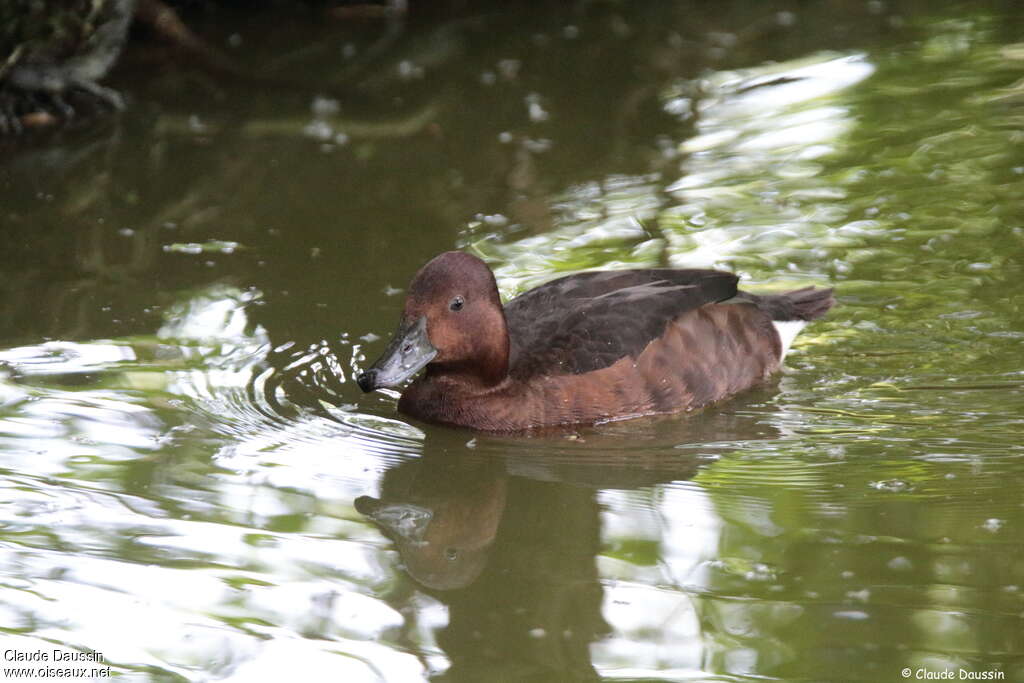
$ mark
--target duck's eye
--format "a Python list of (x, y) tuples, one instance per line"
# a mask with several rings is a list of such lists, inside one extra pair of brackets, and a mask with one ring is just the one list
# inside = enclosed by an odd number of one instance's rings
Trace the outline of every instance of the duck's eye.
[(444, 551), (445, 558), (449, 561), (455, 561), (458, 557), (458, 552), (457, 548), (451, 547), (447, 547)]
[(456, 312), (461, 311), (463, 307), (465, 302), (462, 296), (456, 296), (450, 301), (449, 306), (450, 310)]

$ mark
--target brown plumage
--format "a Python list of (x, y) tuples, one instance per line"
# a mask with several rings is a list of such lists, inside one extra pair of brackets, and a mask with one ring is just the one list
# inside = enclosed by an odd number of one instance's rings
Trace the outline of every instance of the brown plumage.
[(557, 279), (501, 305), (493, 275), (481, 259), (458, 252), (445, 252), (422, 268), (412, 282), (398, 333), (380, 360), (358, 379), (365, 391), (402, 382), (425, 365), (426, 373), (403, 392), (398, 410), (419, 419), (491, 431), (511, 431), (558, 425), (594, 423), (652, 414), (694, 410), (729, 397), (763, 381), (779, 368), (784, 348), (773, 321), (805, 321), (819, 317), (835, 303), (829, 290), (807, 288), (780, 295), (756, 295), (736, 290), (737, 276), (720, 271), (659, 269), (588, 272)]

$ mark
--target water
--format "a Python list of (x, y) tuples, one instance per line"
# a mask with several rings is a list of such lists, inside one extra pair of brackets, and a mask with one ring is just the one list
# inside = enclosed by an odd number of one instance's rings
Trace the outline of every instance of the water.
[[(0, 303), (0, 643), (17, 653), (95, 651), (124, 680), (788, 680), (924, 681), (928, 675), (1024, 681), (1024, 293), (1023, 16), (1009, 4), (836, 4), (790, 13), (748, 4), (647, 4), (529, 11), (480, 8), (476, 14), (421, 16), (399, 30), (262, 16), (198, 26), (276, 76), (362, 72), (373, 88), (377, 110), (329, 93), (261, 89), (161, 65), (138, 45), (112, 81), (132, 102), (122, 119), (7, 148), (0, 174), (3, 292)], [(697, 416), (644, 419), (533, 437), (490, 436), (411, 423), (397, 414), (395, 393), (361, 394), (353, 379), (387, 344), (412, 272), (437, 252), (458, 247), (487, 258), (506, 297), (573, 269), (666, 264), (734, 269), (753, 290), (832, 284), (840, 305), (800, 336), (778, 380)]]

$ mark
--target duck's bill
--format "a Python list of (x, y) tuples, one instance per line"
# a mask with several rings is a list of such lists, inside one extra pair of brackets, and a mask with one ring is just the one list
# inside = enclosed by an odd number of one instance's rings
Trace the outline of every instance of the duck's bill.
[(396, 386), (410, 378), (426, 365), (437, 355), (437, 351), (429, 340), (426, 327), (426, 317), (422, 316), (417, 321), (402, 323), (383, 354), (368, 370), (357, 377), (357, 383), (364, 392), (369, 392), (379, 388)]
[(410, 503), (384, 503), (378, 499), (367, 496), (359, 496), (354, 502), (357, 511), (373, 520), (397, 536), (418, 546), (426, 545), (426, 532), (434, 514), (430, 509)]

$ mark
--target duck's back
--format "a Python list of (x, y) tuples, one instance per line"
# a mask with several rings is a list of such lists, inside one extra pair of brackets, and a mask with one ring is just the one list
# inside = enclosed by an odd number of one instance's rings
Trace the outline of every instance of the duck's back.
[(707, 270), (646, 269), (588, 272), (567, 276), (542, 285), (510, 301), (504, 308), (510, 339), (509, 374), (516, 381), (528, 381), (536, 376), (579, 375), (609, 367), (623, 357), (636, 357), (654, 340), (661, 336), (670, 322), (686, 312), (707, 304), (725, 300), (737, 295), (737, 276), (726, 272)]

